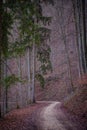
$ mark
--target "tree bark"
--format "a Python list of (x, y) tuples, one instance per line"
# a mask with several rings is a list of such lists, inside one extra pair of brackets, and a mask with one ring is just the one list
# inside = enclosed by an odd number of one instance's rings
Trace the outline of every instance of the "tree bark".
[(35, 103), (35, 43), (33, 42), (32, 57), (32, 102)]
[[(5, 98), (5, 105), (6, 109), (5, 113), (9, 112), (8, 111), (8, 87), (6, 83), (5, 86), (6, 90), (5, 88), (5, 95), (6, 93)], [(4, 78), (8, 77), (7, 76), (7, 66), (8, 62), (6, 57), (5, 59), (4, 59), (6, 64), (4, 64)]]
[(27, 103), (31, 103), (31, 62), (30, 55), (31, 57), (30, 52), (30, 50), (28, 46), (27, 53), (27, 72), (28, 78), (28, 82), (27, 91), (28, 89), (27, 94)]
[[(61, 33), (63, 41), (65, 48), (66, 56), (68, 67), (68, 73), (69, 75), (71, 88), (70, 89), (71, 92), (74, 91), (74, 88), (72, 76), (71, 66), (71, 62), (69, 56), (67, 45), (66, 36), (64, 26), (63, 20), (64, 22), (63, 16), (63, 12), (64, 14), (63, 9), (63, 8), (62, 9), (62, 11), (60, 8), (60, 11), (57, 7), (58, 12), (60, 12), (60, 17), (59, 15), (61, 22), (60, 20), (59, 24), (61, 31)], [(62, 7), (63, 7), (63, 2), (62, 0)]]
[(77, 36), (78, 47), (79, 55), (80, 69), (80, 71), (81, 75), (85, 73), (86, 71), (87, 73), (87, 68), (86, 63), (87, 65), (86, 60), (86, 32), (85, 27), (86, 29), (85, 20), (85, 7), (84, 3), (85, 5), (85, 0), (77, 0), (73, 2), (74, 6), (75, 10), (74, 8), (75, 12), (76, 26), (77, 34), (76, 32)]
[(85, 62), (84, 60), (85, 64), (85, 71), (87, 74), (87, 45), (86, 41), (87, 43), (86, 38), (86, 16), (85, 18), (86, 9), (85, 4), (86, 6), (86, 1), (85, 0), (81, 0), (81, 3), (82, 7), (81, 5), (82, 15), (82, 32), (83, 36), (84, 50), (84, 58)]
[(77, 10), (76, 6), (75, 1), (72, 0), (73, 11), (74, 15), (75, 24), (76, 34), (76, 38), (77, 46), (76, 50), (77, 48), (78, 60), (79, 60), (78, 67), (78, 74), (80, 79), (81, 75), (82, 67), (81, 59), (81, 55), (80, 50), (81, 50), (79, 46), (79, 40), (78, 36), (79, 38), (78, 30), (79, 32), (78, 27), (78, 22), (77, 21), (79, 20), (77, 12)]
[(82, 46), (82, 61), (83, 65), (82, 63), (83, 67), (84, 74), (86, 71), (86, 62), (85, 49), (85, 25), (84, 20), (85, 22), (84, 15), (84, 0), (80, 0), (79, 3), (79, 11), (80, 15), (79, 13), (80, 19), (80, 28), (81, 32), (80, 30), (81, 36), (81, 40), (82, 44), (81, 42)]
[(1, 74), (2, 76), (1, 71), (1, 57), (2, 45), (2, 8), (3, 0), (0, 0), (0, 118), (1, 116)]
[[(19, 99), (17, 99), (17, 106), (19, 106), (19, 103), (22, 108), (22, 86), (20, 82), (17, 84), (19, 85), (17, 89), (17, 91), (20, 93), (18, 94), (19, 96), (18, 95)], [(22, 75), (21, 64), (21, 56), (19, 56), (17, 60), (18, 70), (18, 75), (21, 80)]]

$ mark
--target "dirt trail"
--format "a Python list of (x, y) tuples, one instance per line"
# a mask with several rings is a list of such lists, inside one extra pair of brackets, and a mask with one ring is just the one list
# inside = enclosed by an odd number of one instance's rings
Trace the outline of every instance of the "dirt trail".
[(60, 102), (52, 102), (46, 101), (42, 102), (42, 101), (37, 102), (37, 103), (22, 109), (14, 110), (5, 115), (5, 117), (1, 120), (0, 121), (0, 130), (87, 130), (86, 127), (83, 127), (85, 124), (82, 126), (80, 119), (78, 120), (74, 117), (77, 117), (73, 115), (64, 108), (60, 106), (62, 106)]
[(44, 120), (43, 124), (44, 128), (44, 130), (58, 130), (56, 129), (62, 130), (66, 130), (60, 122), (60, 121), (56, 119), (56, 114), (55, 109), (54, 109), (57, 104), (60, 104), (57, 102), (55, 102), (53, 103), (44, 109), (42, 113), (43, 113), (42, 116)]
[(40, 114), (41, 120), (40, 124), (41, 122), (41, 130), (86, 130), (83, 128), (81, 128), (80, 124), (74, 121), (73, 121), (67, 117), (67, 116), (61, 108), (61, 103), (59, 102), (53, 102), (47, 106), (46, 107), (42, 109), (41, 113)]

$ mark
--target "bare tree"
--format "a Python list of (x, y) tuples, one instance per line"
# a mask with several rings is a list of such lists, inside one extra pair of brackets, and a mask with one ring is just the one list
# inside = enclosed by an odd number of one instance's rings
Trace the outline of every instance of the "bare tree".
[[(66, 38), (67, 38), (66, 33), (65, 33), (64, 17), (63, 17), (63, 14), (64, 12), (63, 12), (64, 11), (64, 7), (63, 7), (64, 5), (63, 5), (63, 0), (62, 0), (61, 5), (62, 7), (61, 8), (57, 8), (58, 11), (58, 17), (59, 17), (59, 25), (61, 30), (61, 38), (62, 38), (65, 48), (65, 52), (66, 52), (66, 60), (67, 60), (68, 69), (67, 70), (68, 70), (68, 74), (70, 79), (70, 84), (71, 84), (71, 91), (73, 91), (75, 89), (73, 88), (72, 71), (71, 71), (71, 61), (70, 62), (69, 53), (68, 54), (67, 41)], [(67, 22), (66, 25), (67, 25)], [(70, 16), (69, 17), (70, 18)], [(65, 81), (66, 82), (66, 81)], [(66, 84), (67, 84), (67, 83)]]
[(86, 44), (86, 32), (85, 28), (86, 30), (85, 19), (85, 0), (78, 0), (74, 1), (72, 0), (74, 12), (75, 20), (76, 30), (76, 34), (78, 47), (79, 61), (80, 71), (80, 75), (81, 75), (86, 72), (87, 72), (87, 70), (86, 63), (87, 65), (86, 60), (86, 47), (87, 49)]

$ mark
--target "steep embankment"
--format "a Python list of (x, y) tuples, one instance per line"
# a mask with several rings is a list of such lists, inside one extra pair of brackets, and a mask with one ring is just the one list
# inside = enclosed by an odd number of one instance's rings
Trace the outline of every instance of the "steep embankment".
[(80, 117), (84, 120), (85, 120), (87, 124), (87, 86), (81, 86), (83, 87), (79, 87), (76, 91), (76, 92), (69, 96), (63, 103), (64, 106), (69, 110)]

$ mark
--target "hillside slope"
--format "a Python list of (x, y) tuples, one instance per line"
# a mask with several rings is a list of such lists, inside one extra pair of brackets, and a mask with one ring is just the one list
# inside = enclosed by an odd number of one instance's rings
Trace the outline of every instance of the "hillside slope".
[(87, 86), (84, 86), (80, 87), (71, 95), (65, 100), (64, 99), (63, 105), (69, 110), (75, 114), (79, 116), (84, 120), (87, 121)]

